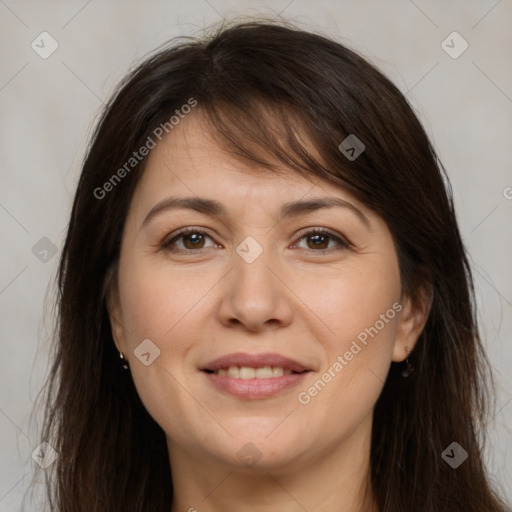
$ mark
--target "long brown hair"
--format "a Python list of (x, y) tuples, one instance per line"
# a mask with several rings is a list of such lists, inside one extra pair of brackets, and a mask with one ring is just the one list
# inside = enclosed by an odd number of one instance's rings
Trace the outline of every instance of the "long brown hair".
[[(487, 416), (489, 371), (478, 332), (471, 270), (457, 224), (448, 178), (421, 124), (403, 95), (384, 75), (354, 51), (323, 36), (284, 23), (261, 21), (225, 25), (203, 38), (173, 41), (145, 60), (125, 78), (103, 112), (89, 146), (77, 188), (57, 280), (59, 294), (55, 357), (47, 385), (45, 421), (42, 439), (59, 451), (58, 460), (47, 470), (48, 501), (52, 511), (169, 512), (173, 493), (165, 434), (144, 408), (128, 371), (123, 373), (113, 341), (105, 300), (118, 261), (123, 228), (134, 189), (144, 169), (145, 158), (103, 191), (107, 182), (175, 111), (194, 98), (220, 145), (242, 159), (275, 172), (265, 154), (305, 175), (324, 178), (350, 192), (384, 218), (393, 236), (398, 254), (403, 291), (415, 301), (428, 289), (433, 299), (427, 323), (409, 360), (416, 370), (408, 380), (400, 377), (401, 366), (393, 362), (374, 412), (371, 453), (371, 488), (381, 512), (502, 511), (504, 506), (491, 488), (482, 460), (483, 429)], [(455, 441), (468, 453), (467, 459), (455, 470), (441, 455)], [(352, 133), (366, 146), (363, 154), (351, 160), (338, 147)], [(305, 148), (300, 133), (313, 143), (320, 159)]]

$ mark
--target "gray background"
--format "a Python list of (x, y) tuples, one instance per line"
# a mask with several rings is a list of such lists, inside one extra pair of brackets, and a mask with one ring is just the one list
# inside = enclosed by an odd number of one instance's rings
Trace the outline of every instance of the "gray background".
[[(395, 0), (385, 2), (308, 0), (252, 1), (206, 0), (128, 2), (114, 1), (47, 2), (0, 0), (0, 177), (1, 266), (0, 271), (1, 344), (0, 379), (0, 511), (19, 511), (21, 498), (30, 481), (35, 464), (30, 455), (38, 444), (36, 415), (31, 423), (30, 413), (48, 366), (48, 349), (51, 335), (53, 290), (49, 288), (47, 312), (43, 308), (48, 286), (55, 274), (80, 165), (94, 120), (118, 81), (135, 62), (174, 35), (198, 35), (203, 27), (229, 16), (278, 15), (331, 36), (363, 53), (396, 83), (417, 110), (448, 171), (453, 187), (459, 221), (475, 274), (482, 332), (498, 382), (496, 413), (488, 424), (489, 438), (486, 454), (493, 476), (512, 502), (512, 351), (509, 344), (512, 327), (512, 276), (510, 269), (512, 242), (512, 171), (510, 150), (512, 130), (512, 74), (511, 43), (512, 5), (510, 0), (447, 1)], [(441, 45), (454, 30), (470, 45), (458, 58), (452, 58)], [(32, 41), (47, 52), (51, 40), (38, 37), (45, 30), (57, 41), (58, 49), (45, 60), (31, 48)], [(447, 39), (453, 53), (462, 50), (461, 40)]]

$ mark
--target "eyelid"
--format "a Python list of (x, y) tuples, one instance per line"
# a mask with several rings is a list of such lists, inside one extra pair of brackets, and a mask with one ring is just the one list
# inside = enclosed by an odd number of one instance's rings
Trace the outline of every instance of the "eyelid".
[[(308, 235), (322, 234), (328, 236), (332, 240), (336, 241), (341, 248), (344, 249), (352, 248), (353, 244), (343, 235), (337, 233), (327, 228), (319, 227), (307, 227), (299, 231), (295, 236), (296, 241), (294, 245), (299, 242)], [(214, 240), (214, 237), (207, 232), (206, 228), (194, 226), (187, 226), (176, 231), (165, 237), (161, 245), (161, 249), (167, 249), (171, 244), (188, 234), (195, 233), (201, 234), (209, 238), (218, 245), (222, 245)], [(334, 247), (334, 248), (313, 250), (315, 249), (309, 249), (309, 252), (326, 253), (342, 249)], [(198, 249), (184, 250), (178, 249), (173, 252), (183, 252), (198, 253), (209, 248), (199, 248)]]
[(309, 249), (309, 252), (321, 254), (325, 254), (342, 250), (353, 248), (353, 244), (343, 235), (333, 231), (327, 228), (319, 227), (308, 227), (300, 231), (296, 236), (298, 242), (304, 238), (308, 235), (314, 235), (319, 234), (328, 236), (332, 240), (336, 241), (338, 243), (338, 247), (330, 247), (332, 248), (313, 250), (315, 249)]
[(333, 239), (337, 240), (342, 243), (346, 244), (348, 246), (352, 246), (351, 242), (343, 235), (327, 228), (321, 227), (308, 227), (300, 231), (296, 236), (300, 239), (309, 234), (324, 234), (329, 236)]
[[(198, 233), (206, 236), (214, 240), (212, 235), (208, 234), (207, 230), (203, 227), (193, 226), (187, 226), (176, 231), (166, 236), (163, 240), (161, 244), (161, 248), (165, 249), (172, 243), (185, 235), (192, 233)], [(202, 249), (195, 249), (196, 253)], [(189, 252), (194, 252), (190, 250)]]

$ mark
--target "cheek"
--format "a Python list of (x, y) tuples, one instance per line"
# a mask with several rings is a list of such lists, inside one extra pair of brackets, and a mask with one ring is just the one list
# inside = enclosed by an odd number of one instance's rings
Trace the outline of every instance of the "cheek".
[(188, 324), (188, 316), (194, 314), (201, 309), (202, 303), (214, 283), (214, 276), (209, 276), (197, 273), (189, 273), (171, 269), (160, 263), (153, 264), (135, 263), (131, 266), (127, 264), (128, 271), (124, 275), (123, 285), (120, 289), (122, 298), (123, 317), (128, 334), (130, 347), (139, 340), (146, 338), (154, 339), (156, 343), (162, 344), (172, 339), (174, 350), (179, 346), (179, 339), (172, 335), (178, 332), (183, 325)]
[(395, 311), (393, 310), (386, 316), (384, 324), (380, 320), (381, 315), (385, 314), (400, 297), (401, 288), (398, 265), (391, 255), (376, 254), (352, 263), (342, 268), (319, 272), (307, 278), (298, 279), (294, 284), (294, 289), (307, 307), (304, 312), (308, 309), (316, 315), (316, 322), (311, 321), (311, 325), (318, 325), (319, 330), (317, 339), (333, 350), (341, 350), (361, 333), (373, 326), (378, 321), (378, 328), (382, 333), (381, 339), (393, 338)]
[[(179, 438), (186, 437), (186, 422), (176, 422), (176, 411), (186, 411), (190, 416), (202, 418), (205, 414), (203, 409), (190, 396), (183, 385), (190, 377), (185, 367), (184, 362), (204, 334), (204, 326), (194, 320), (204, 315), (205, 300), (201, 300), (212, 286), (214, 280), (204, 277), (193, 280), (179, 272), (172, 272), (156, 265), (134, 265), (126, 264), (127, 272), (123, 275), (121, 270), (120, 288), (125, 326), (127, 347), (131, 356), (130, 369), (133, 380), (138, 393), (147, 410), (157, 423), (166, 427), (166, 431)], [(134, 354), (141, 341), (149, 338), (159, 349), (159, 354), (150, 365), (146, 366), (139, 361)]]
[(349, 415), (354, 424), (370, 413), (381, 391), (391, 362), (400, 306), (400, 279), (397, 265), (389, 264), (395, 260), (382, 257), (367, 258), (365, 265), (347, 266), (344, 270), (318, 276), (314, 283), (303, 279), (298, 296), (307, 297), (306, 305), (319, 317), (309, 325), (317, 325), (316, 338), (323, 344), (325, 357), (321, 371), (316, 380), (300, 390), (302, 394), (297, 397), (300, 403), (310, 408), (311, 418), (325, 417), (326, 425), (336, 425), (342, 420), (346, 422)]

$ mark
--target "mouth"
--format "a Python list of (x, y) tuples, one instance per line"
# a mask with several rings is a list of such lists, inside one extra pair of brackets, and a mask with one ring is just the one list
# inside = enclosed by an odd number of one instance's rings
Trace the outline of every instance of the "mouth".
[(243, 379), (260, 378), (272, 378), (297, 373), (301, 373), (312, 370), (305, 365), (295, 360), (275, 353), (252, 354), (240, 353), (232, 353), (218, 358), (208, 363), (200, 369), (209, 373)]
[(263, 354), (253, 355), (237, 353), (221, 357), (212, 361), (200, 369), (217, 390), (242, 399), (252, 399), (267, 398), (298, 384), (312, 369), (301, 363), (277, 354)]
[(262, 366), (258, 367), (242, 366), (228, 366), (230, 367), (221, 368), (214, 370), (207, 369), (203, 370), (207, 373), (221, 376), (225, 376), (237, 379), (245, 380), (252, 379), (264, 379), (277, 378), (284, 375), (301, 374), (310, 370), (305, 370), (300, 372), (291, 370), (291, 369), (278, 366)]

